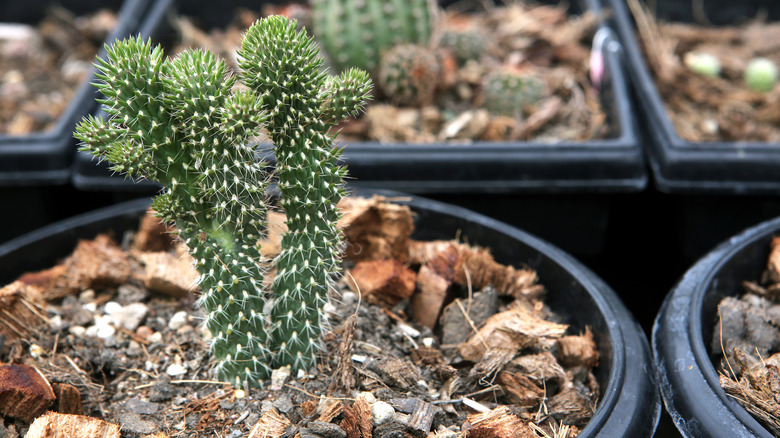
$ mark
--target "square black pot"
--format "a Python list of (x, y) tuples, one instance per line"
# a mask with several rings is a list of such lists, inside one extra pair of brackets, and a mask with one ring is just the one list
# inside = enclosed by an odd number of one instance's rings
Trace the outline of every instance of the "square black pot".
[[(52, 129), (23, 135), (8, 135), (0, 132), (0, 186), (28, 186), (60, 184), (67, 183), (70, 178), (76, 142), (72, 135), (75, 126), (84, 116), (93, 112), (97, 108), (95, 88), (89, 84), (95, 80), (94, 69), (75, 91), (72, 98)], [(76, 0), (67, 2), (63, 5), (70, 11), (76, 14), (82, 14), (107, 8), (117, 11), (117, 26), (107, 37), (104, 43), (109, 44), (118, 38), (123, 38), (135, 32), (152, 0)], [(3, 2), (0, 6), (0, 16), (4, 22), (13, 22), (35, 24), (44, 17), (46, 9), (53, 2), (42, 0)], [(102, 57), (106, 49), (101, 49), (98, 54)]]
[[(505, 193), (520, 192), (543, 193), (559, 192), (578, 193), (627, 192), (640, 191), (646, 186), (647, 176), (625, 78), (619, 63), (619, 45), (605, 26), (599, 36), (601, 52), (605, 65), (605, 76), (601, 86), (602, 101), (611, 127), (611, 137), (581, 142), (563, 142), (552, 144), (532, 142), (478, 142), (467, 145), (440, 144), (411, 144), (405, 143), (383, 144), (376, 142), (348, 142), (342, 156), (349, 169), (352, 184), (356, 186), (399, 190), (411, 193)], [(155, 6), (157, 13), (149, 13), (143, 28), (149, 31), (154, 40), (163, 43), (174, 34), (167, 28), (168, 7), (176, 7), (184, 14), (194, 16), (209, 26), (224, 26), (233, 14), (234, 8), (246, 4), (258, 9), (259, 4), (236, 1), (221, 2), (217, 8), (207, 2), (175, 2), (171, 0), (159, 0)], [(79, 152), (75, 162), (72, 184), (83, 190), (151, 190), (154, 186), (148, 183), (133, 186), (133, 182), (119, 175), (110, 178), (107, 163), (98, 164), (88, 155)], [(575, 12), (590, 9), (598, 12), (600, 6), (596, 0), (586, 0), (571, 9)]]
[[(604, 0), (604, 8), (611, 9), (611, 22), (616, 30), (625, 52), (625, 59), (633, 93), (639, 104), (647, 152), (656, 188), (667, 193), (703, 194), (708, 193), (750, 195), (780, 194), (780, 144), (753, 142), (691, 142), (683, 139), (679, 136), (666, 112), (663, 100), (651, 74), (639, 42), (634, 21), (625, 0)], [(780, 18), (780, 3), (769, 0), (701, 0), (698, 10), (703, 11), (708, 21), (715, 25), (732, 24), (752, 18), (765, 11), (769, 19)], [(657, 0), (653, 3), (656, 18), (666, 21), (693, 22), (698, 12), (693, 10), (696, 2), (682, 2), (674, 0)]]

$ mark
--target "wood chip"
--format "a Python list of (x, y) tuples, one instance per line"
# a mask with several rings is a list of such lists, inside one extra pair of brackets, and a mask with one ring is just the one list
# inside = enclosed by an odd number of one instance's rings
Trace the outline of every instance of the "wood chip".
[(2, 364), (0, 368), (0, 413), (5, 416), (13, 417), (29, 423), (44, 412), (55, 401), (55, 395), (49, 382), (37, 368), (28, 365), (14, 364)]
[(131, 275), (131, 265), (127, 254), (108, 235), (102, 234), (91, 240), (81, 240), (74, 251), (62, 264), (62, 268), (55, 269), (50, 279), (44, 286), (43, 294), (46, 301), (62, 297), (89, 289), (102, 289), (115, 287), (128, 281)]
[(409, 308), (413, 320), (419, 324), (427, 327), (433, 329), (436, 325), (452, 284), (451, 276), (442, 275), (433, 268), (428, 265), (421, 266), (416, 278), (417, 288), (417, 292), (411, 297)]
[[(453, 241), (410, 241), (409, 246), (408, 264), (429, 264), (435, 260), (437, 264), (446, 264), (453, 272), (453, 282), (463, 287), (469, 287), (475, 290), (480, 290), (489, 285), (494, 286), (500, 295), (529, 298), (538, 298), (543, 295), (544, 289), (538, 282), (538, 278), (534, 270), (527, 268), (516, 268), (498, 263), (493, 258), (488, 249), (470, 246)], [(443, 266), (437, 266), (436, 271), (440, 273), (445, 271)]]
[(175, 297), (182, 297), (187, 295), (197, 283), (198, 275), (191, 256), (187, 254), (178, 256), (166, 251), (146, 252), (136, 254), (144, 266), (142, 279), (145, 287), (151, 290)]
[(775, 237), (771, 240), (770, 247), (770, 254), (768, 259), (767, 268), (768, 278), (771, 282), (776, 284), (780, 282), (780, 237)]
[(44, 302), (41, 288), (18, 281), (0, 288), (0, 336), (5, 336), (5, 343), (10, 343), (20, 338), (25, 338), (30, 334), (30, 330), (41, 325), (45, 321), (43, 307)]
[(81, 395), (77, 388), (67, 383), (58, 383), (56, 382), (51, 385), (56, 398), (54, 408), (59, 413), (81, 415), (83, 414), (82, 410)]
[(345, 406), (342, 413), (343, 419), (340, 424), (341, 428), (347, 433), (347, 438), (372, 438), (372, 415), (371, 408), (367, 400), (363, 397), (357, 397), (351, 406)]
[(64, 414), (52, 412), (48, 412), (35, 420), (30, 427), (24, 438), (120, 438), (120, 428), (119, 426), (94, 417), (80, 415)]
[(283, 436), (285, 432), (292, 423), (285, 417), (280, 414), (274, 407), (265, 412), (251, 430), (247, 438), (279, 438)]
[(514, 308), (510, 310), (498, 313), (489, 318), (481, 328), (464, 343), (459, 344), (458, 348), (464, 359), (476, 362), (480, 360), (488, 348), (513, 348), (519, 350), (531, 347), (546, 349), (550, 347), (555, 340), (563, 336), (569, 326), (552, 322), (537, 317), (522, 308)]
[(438, 407), (417, 398), (410, 398), (406, 399), (391, 399), (390, 402), (396, 410), (409, 415), (406, 422), (406, 426), (411, 429), (413, 436), (427, 436), (430, 431), (436, 416), (443, 415), (443, 411)]
[(562, 365), (568, 367), (583, 366), (589, 369), (597, 366), (599, 361), (599, 355), (597, 346), (590, 328), (586, 327), (585, 333), (581, 335), (564, 336), (556, 341), (558, 357)]
[(471, 425), (471, 428), (467, 429), (465, 436), (468, 438), (538, 438), (531, 428), (522, 420), (511, 412), (507, 406), (500, 406), (487, 412), (475, 414), (468, 416), (468, 421)]
[(342, 214), (339, 225), (343, 231), (347, 244), (344, 258), (354, 261), (386, 259), (395, 259), (402, 263), (406, 262), (408, 241), (413, 229), (413, 222), (412, 213), (408, 206), (390, 203), (384, 197), (376, 196), (370, 198), (348, 197), (343, 198), (339, 204)]
[(396, 260), (386, 259), (384, 260), (372, 260), (358, 262), (347, 277), (347, 283), (353, 291), (360, 294), (369, 303), (380, 305), (387, 308), (391, 308), (403, 300), (408, 298), (415, 292), (416, 273)]
[(139, 227), (134, 237), (131, 249), (135, 251), (150, 252), (166, 251), (170, 250), (175, 239), (174, 235), (175, 227), (164, 223), (155, 214), (154, 210), (150, 209), (141, 219)]

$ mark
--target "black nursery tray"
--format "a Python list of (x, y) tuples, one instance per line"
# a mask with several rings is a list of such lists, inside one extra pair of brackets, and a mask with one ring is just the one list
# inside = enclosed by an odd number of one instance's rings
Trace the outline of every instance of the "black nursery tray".
[[(31, 186), (43, 184), (62, 184), (69, 181), (76, 142), (72, 134), (76, 124), (82, 117), (97, 109), (95, 89), (89, 83), (94, 81), (94, 69), (75, 91), (72, 98), (52, 129), (23, 135), (12, 135), (0, 132), (0, 186)], [(135, 32), (152, 0), (77, 0), (65, 2), (63, 6), (69, 11), (78, 15), (106, 8), (117, 11), (117, 21), (116, 26), (106, 39), (106, 44)], [(44, 17), (46, 10), (53, 2), (38, 0), (32, 1), (11, 1), (0, 3), (0, 21), (16, 23), (37, 23)], [(106, 53), (102, 48), (98, 54)]]
[[(343, 158), (349, 168), (351, 183), (356, 186), (399, 190), (411, 193), (465, 193), (529, 192), (538, 193), (563, 192), (627, 192), (640, 191), (646, 186), (647, 177), (625, 79), (618, 60), (619, 45), (605, 27), (599, 36), (606, 69), (602, 87), (602, 100), (611, 132), (609, 138), (578, 142), (541, 143), (537, 142), (477, 142), (466, 145), (441, 143), (425, 144), (362, 142), (346, 142)], [(167, 21), (169, 8), (177, 7), (181, 13), (195, 17), (205, 25), (213, 27), (223, 26), (232, 18), (235, 8), (245, 4), (257, 9), (260, 4), (236, 1), (222, 2), (217, 9), (202, 2), (182, 2), (177, 5), (173, 0), (159, 0), (142, 28), (149, 31), (155, 41), (164, 43), (174, 36)], [(73, 184), (82, 190), (151, 190), (154, 186), (148, 183), (133, 186), (132, 181), (120, 175), (111, 176), (107, 163), (97, 163), (89, 155), (78, 153), (74, 169)], [(597, 0), (587, 0), (572, 8), (573, 12), (599, 8)]]
[[(772, 143), (748, 142), (691, 142), (683, 139), (676, 131), (665, 109), (664, 102), (651, 74), (637, 37), (635, 24), (625, 0), (604, 0), (604, 7), (612, 10), (612, 23), (624, 48), (626, 62), (633, 93), (640, 105), (641, 119), (645, 121), (644, 137), (655, 186), (661, 191), (671, 193), (710, 193), (747, 195), (780, 194), (780, 145)], [(770, 20), (780, 18), (780, 3), (770, 0), (749, 0), (745, 1), (703, 0), (697, 6), (697, 2), (682, 2), (674, 0), (657, 0), (652, 2), (654, 15), (663, 21), (694, 22), (699, 14), (704, 14), (709, 22), (716, 25), (734, 24), (754, 18), (766, 12)]]

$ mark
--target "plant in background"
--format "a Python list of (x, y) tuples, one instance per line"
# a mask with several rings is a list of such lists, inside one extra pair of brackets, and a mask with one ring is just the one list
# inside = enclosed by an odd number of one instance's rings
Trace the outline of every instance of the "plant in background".
[(439, 41), (439, 47), (443, 48), (449, 51), (460, 66), (464, 65), (468, 60), (478, 60), (485, 48), (486, 43), (484, 38), (477, 30), (451, 30), (442, 32)]
[(422, 46), (410, 44), (402, 44), (392, 48), (383, 56), (377, 74), (377, 81), (381, 89), (394, 104), (404, 106), (422, 106), (431, 102), (438, 83), (441, 68), (436, 55), (429, 49)]
[(382, 55), (393, 46), (404, 43), (426, 44), (430, 42), (436, 25), (437, 8), (434, 0), (410, 0), (402, 2), (390, 2), (383, 0), (311, 0), (311, 13), (313, 34), (330, 57), (334, 67), (338, 72), (350, 67), (361, 68), (373, 73), (378, 66)]
[(721, 64), (718, 58), (710, 53), (702, 52), (689, 52), (685, 54), (683, 61), (686, 67), (695, 73), (712, 78), (719, 77), (721, 70)]
[(514, 117), (523, 117), (526, 107), (539, 101), (545, 95), (545, 84), (539, 77), (509, 70), (498, 70), (486, 76), (483, 81), (482, 88), (482, 107), (495, 115)]
[[(322, 62), (311, 39), (296, 29), (296, 23), (278, 15), (258, 21), (248, 29), (239, 51), (242, 82), (250, 89), (233, 91), (236, 79), (225, 74), (225, 63), (206, 51), (188, 50), (174, 58), (164, 59), (160, 48), (134, 38), (117, 42), (97, 64), (100, 82), (96, 86), (102, 91), (109, 119), (86, 118), (78, 125), (75, 136), (83, 142), (83, 149), (111, 162), (116, 171), (157, 181), (165, 188), (152, 205), (162, 220), (175, 222), (180, 236), (190, 249), (199, 271), (202, 294), (199, 300), (206, 313), (205, 324), (213, 335), (211, 344), (216, 376), (237, 386), (259, 386), (272, 368), (289, 365), (298, 370), (313, 365), (320, 343), (322, 311), (334, 273), (339, 271), (340, 236), (336, 224), (345, 170), (336, 164), (341, 150), (334, 148), (329, 129), (342, 118), (360, 111), (371, 88), (366, 72), (351, 70), (330, 79), (318, 71)], [(268, 176), (264, 163), (256, 162), (252, 139), (264, 129), (275, 145), (281, 198), (279, 202), (287, 214), (289, 231), (283, 238), (281, 254), (277, 257), (270, 317), (264, 313), (263, 275), (268, 263), (262, 258), (257, 240), (264, 235)]]
[(751, 60), (746, 67), (744, 73), (744, 80), (747, 86), (754, 91), (763, 92), (769, 92), (774, 88), (778, 80), (778, 68), (771, 60), (762, 57), (758, 57)]

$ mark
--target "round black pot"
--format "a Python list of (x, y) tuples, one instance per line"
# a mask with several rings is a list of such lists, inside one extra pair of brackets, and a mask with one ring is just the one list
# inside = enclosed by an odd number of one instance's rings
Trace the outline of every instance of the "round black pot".
[[(515, 265), (527, 265), (535, 269), (548, 291), (546, 301), (552, 309), (573, 326), (575, 332), (590, 327), (596, 338), (601, 358), (596, 374), (602, 393), (596, 413), (578, 437), (651, 437), (656, 429), (661, 406), (653, 375), (649, 345), (642, 330), (614, 292), (594, 274), (567, 254), (553, 246), (511, 226), (461, 208), (430, 200), (391, 192), (358, 190), (356, 195), (369, 196), (374, 193), (401, 199), (415, 212), (415, 239), (450, 239), (458, 233), (471, 243), (490, 248), (497, 261)], [(46, 268), (71, 252), (79, 238), (93, 238), (99, 232), (112, 231), (118, 239), (126, 231), (136, 228), (150, 201), (139, 199), (99, 210), (51, 225), (0, 246), (0, 285), (9, 282), (26, 271)]]
[(717, 317), (717, 306), (723, 298), (740, 294), (742, 280), (758, 279), (766, 264), (771, 237), (780, 231), (780, 217), (757, 225), (730, 239), (699, 260), (683, 277), (667, 296), (655, 322), (652, 335), (652, 342), (657, 378), (665, 405), (673, 421), (684, 437), (769, 437), (774, 436), (733, 399), (722, 390), (709, 350)]

